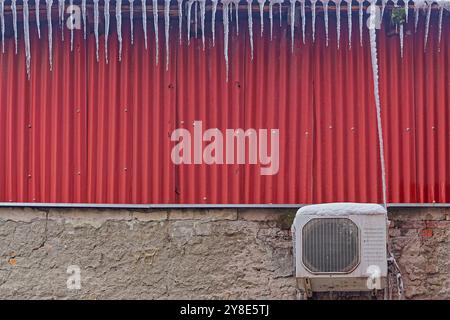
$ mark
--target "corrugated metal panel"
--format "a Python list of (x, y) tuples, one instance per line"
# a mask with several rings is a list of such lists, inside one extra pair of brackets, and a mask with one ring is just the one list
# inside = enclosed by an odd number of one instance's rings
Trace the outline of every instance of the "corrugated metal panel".
[[(53, 72), (49, 72), (47, 41), (38, 39), (36, 29), (31, 29), (31, 79), (27, 81), (23, 37), (20, 33), (18, 55), (14, 55), (14, 39), (7, 39), (5, 53), (0, 55), (1, 74), (0, 93), (0, 144), (3, 148), (0, 163), (0, 193), (1, 201), (8, 202), (86, 202), (85, 186), (86, 166), (86, 114), (87, 110), (86, 91), (85, 55), (83, 41), (78, 33), (75, 38), (73, 54), (70, 50), (70, 41), (60, 42), (61, 34), (54, 29), (53, 57), (54, 61)], [(44, 26), (41, 31), (43, 35), (47, 35), (47, 30)]]
[[(363, 48), (359, 46), (357, 18), (354, 14), (353, 48), (348, 50), (346, 19), (342, 19), (341, 49), (337, 50), (335, 16), (330, 14), (330, 46), (325, 48), (323, 19), (317, 18), (316, 43), (311, 43), (311, 26), (307, 24), (307, 44), (301, 43), (301, 30), (297, 29), (294, 54), (290, 52), (290, 31), (285, 22), (281, 28), (274, 24), (274, 39), (270, 41), (267, 20), (264, 37), (259, 37), (259, 20), (254, 21), (255, 54), (251, 61), (247, 25), (242, 19), (238, 37), (233, 22), (230, 43), (230, 64), (229, 83), (225, 79), (225, 65), (223, 55), (223, 31), (219, 14), (216, 29), (216, 46), (212, 48), (211, 29), (207, 27), (207, 47), (203, 52), (200, 38), (179, 46), (176, 18), (172, 23), (169, 71), (165, 72), (163, 22), (160, 23), (159, 65), (155, 67), (154, 32), (148, 23), (148, 51), (144, 50), (142, 30), (137, 17), (135, 23), (135, 46), (129, 43), (129, 21), (123, 21), (123, 62), (117, 62), (118, 46), (113, 20), (109, 43), (109, 63), (104, 62), (104, 36), (100, 37), (100, 63), (96, 62), (94, 36), (84, 43), (80, 30), (76, 32), (75, 51), (71, 53), (68, 33), (64, 44), (54, 27), (54, 71), (49, 73), (46, 38), (37, 40), (36, 30), (32, 27), (32, 78), (26, 81), (23, 39), (19, 39), (19, 54), (14, 56), (14, 39), (7, 39), (5, 55), (0, 54), (0, 141), (4, 154), (0, 159), (0, 202), (60, 202), (182, 204), (287, 204), (338, 201), (381, 202), (381, 187), (371, 66), (366, 30)], [(449, 105), (450, 80), (450, 20), (446, 16), (440, 54), (437, 49), (437, 16), (433, 14), (427, 53), (423, 51), (424, 27), (422, 18), (416, 35), (413, 31), (406, 35), (404, 59), (400, 57), (398, 36), (379, 31), (380, 83), (386, 146), (389, 202), (450, 202), (449, 138), (450, 132)], [(175, 128), (185, 128), (192, 132), (195, 119), (202, 121), (203, 129), (280, 129), (280, 170), (276, 176), (261, 176), (259, 165), (173, 165), (170, 151), (175, 144), (169, 138)], [(48, 31), (42, 22), (42, 35)]]
[[(340, 49), (338, 50), (336, 31), (336, 19), (330, 17), (329, 34), (330, 39), (328, 49), (324, 41), (316, 41), (314, 48), (313, 71), (314, 95), (314, 133), (313, 162), (313, 203), (341, 201), (381, 202), (381, 181), (375, 108), (374, 103), (370, 49), (366, 44), (362, 48), (359, 44), (358, 19), (354, 16), (353, 45), (352, 50), (348, 50), (348, 31), (345, 20), (341, 21), (341, 32)], [(319, 23), (317, 32), (319, 39), (325, 39), (325, 30)], [(369, 44), (367, 28), (364, 33), (364, 43)]]

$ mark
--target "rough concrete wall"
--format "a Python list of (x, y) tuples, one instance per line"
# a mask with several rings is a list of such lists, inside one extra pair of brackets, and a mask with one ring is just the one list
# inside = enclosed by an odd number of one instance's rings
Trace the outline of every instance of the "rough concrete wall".
[[(292, 252), (289, 227), (293, 214), (293, 210), (160, 210), (143, 212), (135, 211), (79, 209), (66, 210), (60, 209), (37, 210), (0, 208), (0, 297), (9, 299), (76, 298), (88, 299), (105, 298), (153, 299), (188, 298), (210, 299), (215, 298), (233, 299), (249, 298), (296, 299), (295, 281), (292, 275)], [(450, 298), (450, 241), (449, 210), (395, 210), (391, 213), (393, 246), (405, 275), (406, 294), (407, 298)], [(68, 290), (66, 283), (69, 276), (66, 272), (69, 265), (78, 265), (81, 271), (81, 290)]]

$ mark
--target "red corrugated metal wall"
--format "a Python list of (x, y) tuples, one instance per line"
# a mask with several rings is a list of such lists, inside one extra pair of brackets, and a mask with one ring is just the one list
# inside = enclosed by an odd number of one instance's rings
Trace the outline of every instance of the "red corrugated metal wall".
[[(292, 204), (342, 201), (381, 202), (381, 185), (371, 65), (367, 29), (364, 33), (364, 46), (360, 48), (357, 18), (354, 14), (353, 47), (348, 51), (346, 16), (342, 20), (341, 49), (337, 51), (335, 18), (330, 15), (330, 46), (325, 47), (323, 19), (317, 19), (316, 43), (311, 42), (311, 26), (307, 24), (307, 43), (301, 43), (301, 30), (297, 29), (294, 54), (291, 50), (289, 26), (274, 24), (274, 38), (270, 40), (267, 20), (264, 36), (260, 37), (259, 20), (254, 21), (254, 59), (251, 61), (247, 23), (242, 18), (238, 36), (232, 23), (229, 52), (230, 68), (228, 84), (223, 53), (223, 28), (219, 22), (216, 26), (216, 46), (212, 47), (211, 27), (207, 25), (206, 50), (202, 50), (201, 36), (187, 45), (185, 30), (183, 44), (179, 45), (176, 19), (171, 24), (170, 59), (169, 70), (165, 71), (164, 24), (159, 25), (159, 64), (155, 66), (155, 38), (150, 22), (148, 33), (149, 50), (145, 50), (139, 18), (135, 22), (135, 45), (130, 45), (128, 20), (123, 23), (123, 62), (118, 62), (118, 45), (113, 24), (109, 42), (109, 64), (104, 61), (104, 37), (100, 36), (100, 63), (96, 62), (94, 35), (85, 42), (80, 31), (76, 32), (74, 52), (70, 52), (70, 34), (66, 32), (65, 42), (61, 42), (58, 27), (54, 28), (53, 72), (49, 72), (47, 39), (37, 39), (37, 31), (32, 28), (32, 77), (26, 80), (23, 38), (19, 39), (19, 53), (15, 56), (13, 39), (7, 39), (5, 54), (0, 54), (0, 143), (3, 153), (0, 159), (0, 202), (18, 202), (196, 204)], [(383, 29), (379, 33), (380, 83), (387, 167), (389, 202), (404, 203), (450, 202), (450, 96), (450, 20), (445, 17), (440, 52), (438, 52), (437, 17), (433, 13), (427, 49), (424, 53), (424, 27), (422, 18), (416, 34), (411, 22), (406, 29), (404, 57), (400, 57), (399, 39)], [(203, 129), (280, 129), (280, 170), (275, 176), (262, 176), (258, 165), (173, 165), (170, 152), (175, 144), (169, 138), (175, 128), (186, 128), (192, 132), (194, 120), (202, 120)], [(42, 34), (46, 36), (47, 29), (42, 25)]]

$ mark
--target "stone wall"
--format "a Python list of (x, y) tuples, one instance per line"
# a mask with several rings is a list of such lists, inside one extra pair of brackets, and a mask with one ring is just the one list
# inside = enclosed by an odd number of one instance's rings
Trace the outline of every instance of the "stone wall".
[[(25, 209), (1, 208), (0, 213), (0, 298), (13, 299), (21, 298), (30, 299), (100, 299), (104, 298), (155, 299), (220, 299), (296, 299), (295, 281), (292, 275), (292, 247), (289, 227), (296, 210), (225, 209), (221, 210), (154, 210), (144, 211), (77, 209)], [(390, 210), (392, 246), (403, 273), (407, 298), (450, 298), (450, 209), (396, 209)], [(68, 279), (67, 267), (77, 265), (81, 272), (81, 290), (68, 290), (66, 283)]]

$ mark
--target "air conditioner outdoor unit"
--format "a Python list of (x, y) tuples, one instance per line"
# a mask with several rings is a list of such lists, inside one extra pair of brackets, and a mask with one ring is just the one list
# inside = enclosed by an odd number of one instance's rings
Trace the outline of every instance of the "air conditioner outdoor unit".
[(377, 204), (338, 203), (305, 206), (299, 209), (294, 220), (292, 227), (294, 250), (295, 272), (298, 288), (309, 296), (314, 292), (335, 291), (372, 291), (378, 289), (382, 289), (386, 286), (387, 270), (387, 233), (387, 221), (385, 208)]

